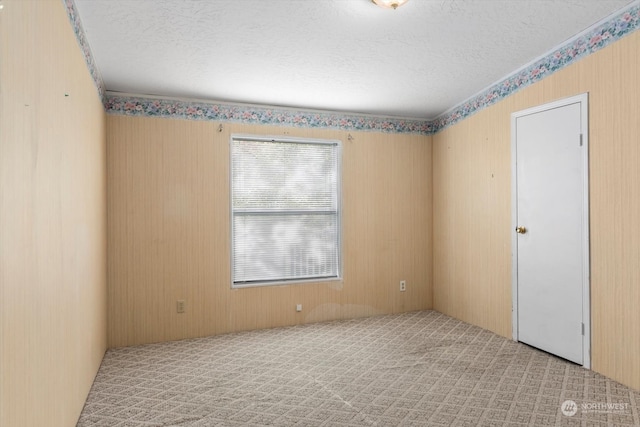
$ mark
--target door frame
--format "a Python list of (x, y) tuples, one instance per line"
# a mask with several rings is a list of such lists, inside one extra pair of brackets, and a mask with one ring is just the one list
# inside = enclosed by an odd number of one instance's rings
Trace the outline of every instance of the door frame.
[(582, 150), (583, 182), (582, 236), (583, 250), (582, 317), (583, 329), (583, 367), (591, 369), (591, 327), (590, 292), (590, 246), (589, 223), (589, 154), (588, 109), (588, 92), (579, 95), (562, 99), (520, 111), (511, 114), (511, 209), (512, 216), (511, 227), (512, 269), (512, 332), (514, 341), (518, 341), (518, 257), (517, 234), (514, 229), (518, 226), (517, 221), (517, 131), (516, 126), (517, 118), (577, 103), (581, 103), (581, 128), (583, 151)]

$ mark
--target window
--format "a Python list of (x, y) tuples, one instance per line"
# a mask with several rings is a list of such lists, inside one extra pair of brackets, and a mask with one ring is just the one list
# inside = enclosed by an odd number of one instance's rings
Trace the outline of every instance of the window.
[(335, 140), (321, 140), (231, 135), (232, 287), (242, 287), (281, 283), (335, 279), (340, 277), (341, 260), (340, 239), (340, 142)]

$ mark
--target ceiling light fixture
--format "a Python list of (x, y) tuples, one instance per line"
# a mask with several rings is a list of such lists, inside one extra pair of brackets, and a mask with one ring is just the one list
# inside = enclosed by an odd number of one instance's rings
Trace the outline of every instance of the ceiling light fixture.
[(394, 9), (394, 10), (406, 3), (409, 0), (371, 0), (372, 2), (381, 7), (385, 8)]

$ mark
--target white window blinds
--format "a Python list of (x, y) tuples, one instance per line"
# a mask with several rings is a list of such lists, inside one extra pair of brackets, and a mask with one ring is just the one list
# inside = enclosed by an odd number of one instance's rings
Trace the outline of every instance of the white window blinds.
[(238, 136), (231, 136), (232, 259), (233, 285), (237, 287), (284, 282), (338, 278), (340, 274), (340, 208), (339, 185), (340, 145), (337, 141), (278, 139)]

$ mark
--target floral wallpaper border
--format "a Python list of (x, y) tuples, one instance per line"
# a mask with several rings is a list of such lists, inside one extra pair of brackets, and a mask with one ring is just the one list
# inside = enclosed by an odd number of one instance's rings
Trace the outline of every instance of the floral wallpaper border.
[(640, 5), (636, 1), (607, 21), (560, 47), (550, 54), (531, 65), (508, 76), (503, 80), (433, 120), (386, 118), (364, 115), (333, 112), (317, 112), (269, 107), (186, 101), (108, 94), (94, 60), (73, 0), (62, 0), (92, 76), (107, 113), (115, 114), (233, 122), (255, 124), (337, 129), (359, 131), (379, 131), (393, 133), (433, 134), (452, 125), (571, 64), (605, 47), (640, 28)]
[(106, 99), (105, 108), (108, 113), (115, 114), (141, 116), (164, 117), (183, 119), (234, 122), (250, 124), (273, 125), (312, 128), (323, 128), (359, 131), (378, 131), (392, 133), (403, 133), (430, 134), (434, 132), (432, 124), (428, 121), (422, 120), (383, 118), (362, 115), (341, 113), (300, 111), (294, 110), (265, 107), (184, 101), (138, 97), (119, 96), (108, 94)]
[(87, 38), (80, 20), (74, 0), (62, 0), (64, 4), (67, 14), (76, 36), (77, 41), (81, 49), (89, 71), (92, 77), (101, 100), (104, 103), (106, 99), (106, 91), (105, 86), (98, 69), (91, 51)]
[(527, 67), (513, 73), (500, 82), (494, 85), (463, 103), (454, 107), (431, 122), (437, 132), (460, 121), (481, 110), (505, 98), (521, 89), (547, 77), (553, 73), (607, 46), (640, 28), (640, 7), (636, 2), (635, 6), (628, 7), (609, 20), (560, 47), (550, 54)]

